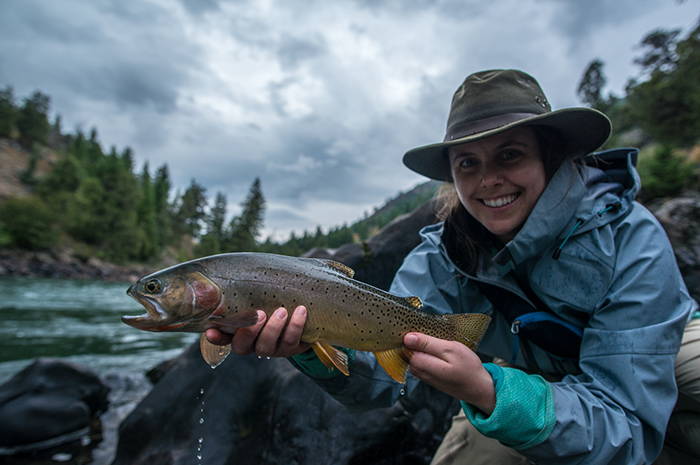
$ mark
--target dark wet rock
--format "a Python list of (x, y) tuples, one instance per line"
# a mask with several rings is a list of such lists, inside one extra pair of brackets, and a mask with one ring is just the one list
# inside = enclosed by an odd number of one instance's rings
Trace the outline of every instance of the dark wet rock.
[(352, 414), (284, 359), (259, 359), (255, 356), (242, 357), (233, 355), (214, 371), (202, 360), (197, 344), (193, 344), (176, 362), (154, 387), (152, 391), (120, 426), (120, 438), (114, 465), (147, 465), (199, 463), (216, 464), (257, 465), (262, 463), (277, 464), (427, 464), (448, 427), (452, 416), (459, 407), (455, 400), (425, 385), (421, 386), (410, 396), (390, 408)]
[(94, 429), (99, 428), (99, 414), (107, 409), (109, 390), (95, 374), (83, 367), (63, 361), (48, 359), (37, 359), (35, 362), (20, 372), (0, 387), (0, 449), (3, 455), (21, 454), (55, 447), (61, 444), (73, 442), (84, 437), (89, 438)]
[(420, 243), (419, 231), (422, 227), (437, 222), (435, 201), (425, 204), (410, 213), (397, 218), (385, 227), (377, 234), (361, 244), (348, 244), (335, 250), (323, 249), (312, 249), (303, 256), (310, 257), (331, 259), (344, 263), (355, 270), (355, 279), (386, 290), (390, 285), (394, 275), (409, 252)]
[(667, 200), (657, 206), (650, 207), (651, 211), (659, 221), (666, 231), (673, 246), (675, 255), (682, 274), (691, 294), (696, 300), (700, 300), (700, 197), (691, 195)]

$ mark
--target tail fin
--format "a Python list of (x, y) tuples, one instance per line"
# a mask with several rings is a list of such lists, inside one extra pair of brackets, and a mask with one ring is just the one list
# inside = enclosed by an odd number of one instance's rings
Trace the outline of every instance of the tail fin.
[(450, 325), (454, 327), (454, 340), (462, 343), (474, 351), (476, 350), (487, 329), (490, 322), (491, 318), (484, 314), (470, 313), (468, 314), (457, 314), (445, 315)]

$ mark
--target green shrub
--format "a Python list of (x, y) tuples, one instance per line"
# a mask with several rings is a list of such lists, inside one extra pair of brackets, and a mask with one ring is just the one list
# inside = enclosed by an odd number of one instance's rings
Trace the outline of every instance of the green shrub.
[(661, 145), (648, 152), (642, 153), (640, 157), (638, 170), (641, 178), (642, 188), (640, 195), (645, 202), (655, 199), (679, 195), (683, 190), (697, 185), (694, 165), (681, 154), (675, 153), (669, 146)]
[[(56, 243), (57, 234), (52, 213), (42, 201), (36, 198), (13, 198), (0, 205), (0, 222), (4, 231), (10, 239), (11, 244), (24, 249), (36, 250), (49, 248)], [(8, 242), (6, 238), (0, 240)]]

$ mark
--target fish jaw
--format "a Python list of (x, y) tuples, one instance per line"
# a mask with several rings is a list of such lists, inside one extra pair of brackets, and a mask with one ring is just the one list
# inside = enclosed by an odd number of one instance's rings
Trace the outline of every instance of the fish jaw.
[(186, 321), (176, 321), (168, 315), (157, 301), (142, 295), (134, 291), (136, 283), (127, 290), (127, 294), (146, 308), (147, 313), (139, 316), (123, 316), (122, 321), (128, 325), (138, 329), (150, 331), (171, 331), (186, 324)]

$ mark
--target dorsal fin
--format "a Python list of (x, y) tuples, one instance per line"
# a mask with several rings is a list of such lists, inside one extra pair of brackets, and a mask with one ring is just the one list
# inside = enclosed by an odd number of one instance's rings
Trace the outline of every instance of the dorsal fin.
[(336, 261), (324, 259), (318, 259), (331, 268), (345, 275), (350, 278), (354, 278), (355, 272), (353, 269), (348, 266)]

